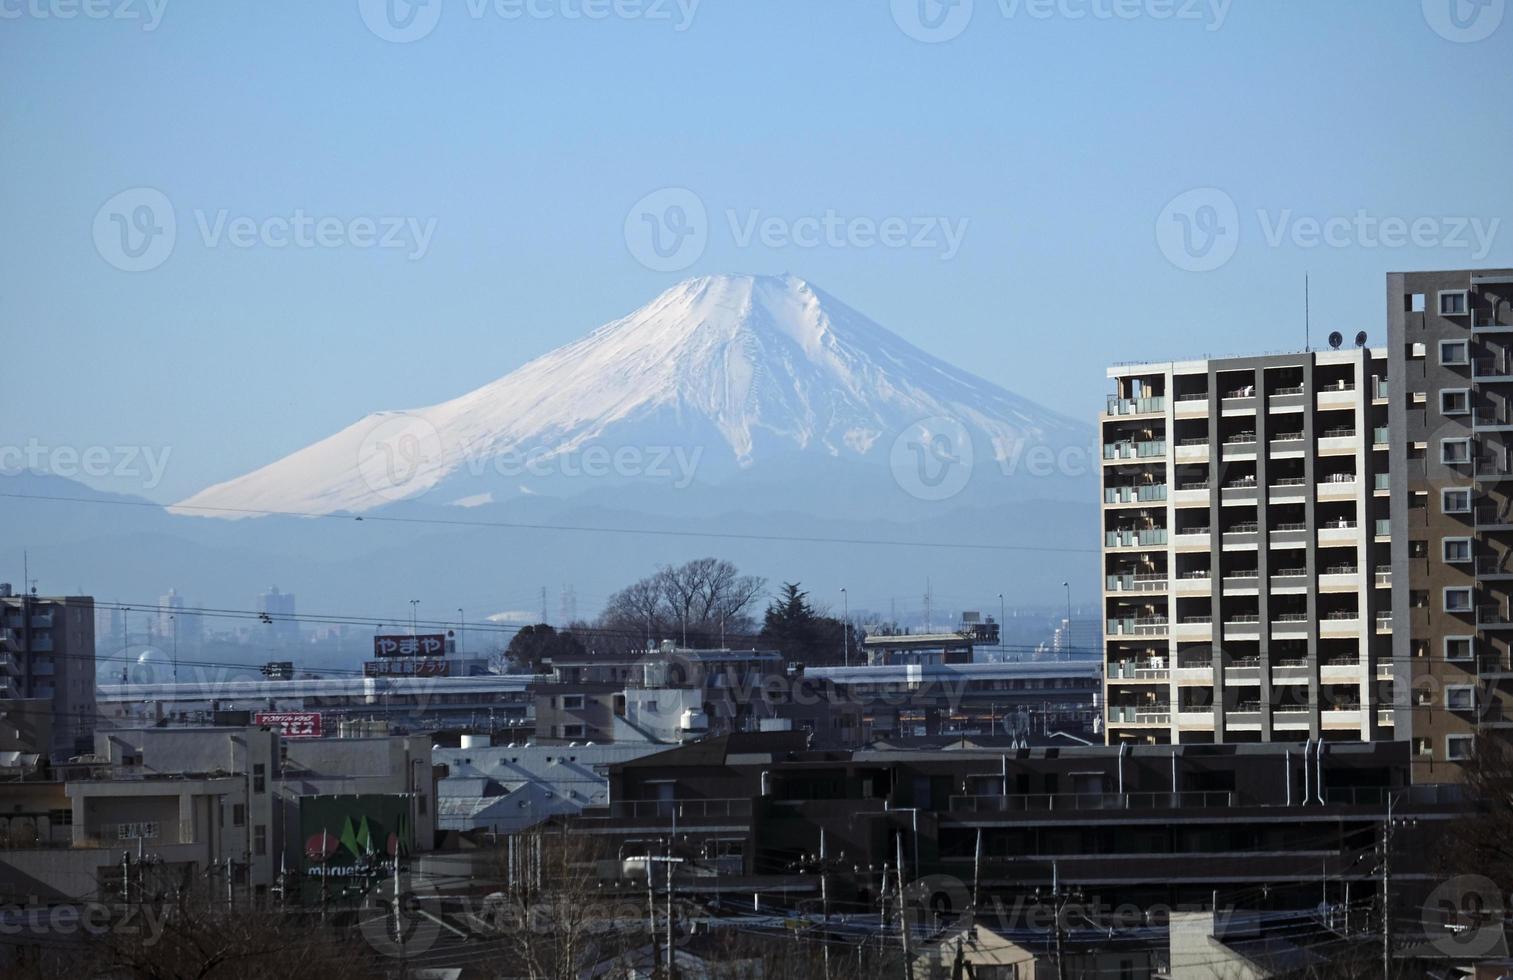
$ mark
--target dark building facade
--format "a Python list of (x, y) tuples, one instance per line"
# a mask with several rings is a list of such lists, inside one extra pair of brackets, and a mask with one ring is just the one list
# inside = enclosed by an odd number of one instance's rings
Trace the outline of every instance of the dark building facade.
[(1399, 703), (1400, 728), (1411, 741), (1415, 778), (1425, 782), (1454, 778), (1479, 728), (1513, 728), (1513, 676), (1508, 643), (1513, 636), (1513, 558), (1513, 269), (1390, 274), (1387, 285), (1390, 345), (1392, 461), (1392, 531), (1394, 656), (1409, 696)]

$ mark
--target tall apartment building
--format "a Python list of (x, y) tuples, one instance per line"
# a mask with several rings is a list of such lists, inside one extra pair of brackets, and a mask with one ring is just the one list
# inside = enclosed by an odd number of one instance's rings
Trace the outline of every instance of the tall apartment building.
[(1398, 720), (1390, 708), (1397, 676), (1392, 655), (1392, 575), (1386, 349), (1348, 348), (1260, 357), (1150, 364), (1109, 369), (1116, 388), (1102, 416), (1106, 731), (1109, 743), (1174, 743), (1392, 739)]
[(15, 595), (8, 584), (0, 584), (0, 700), (36, 700), (52, 702), (51, 746), (36, 746), (37, 751), (60, 759), (91, 750), (96, 717), (95, 634), (94, 600), (88, 596), (42, 597), (27, 594)]
[(1405, 477), (1392, 482), (1392, 560), (1400, 588), (1393, 604), (1395, 656), (1411, 670), (1411, 684), (1399, 725), (1413, 745), (1415, 780), (1455, 779), (1456, 761), (1467, 756), (1477, 729), (1513, 729), (1513, 671), (1509, 648), (1513, 633), (1513, 445), (1513, 269), (1391, 274), (1387, 282), (1391, 375), (1395, 380), (1389, 423), (1393, 434), (1390, 470)]

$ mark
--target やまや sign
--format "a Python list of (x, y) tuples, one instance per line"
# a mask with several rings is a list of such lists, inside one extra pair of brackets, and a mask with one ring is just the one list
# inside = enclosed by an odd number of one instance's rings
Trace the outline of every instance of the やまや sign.
[(420, 635), (375, 635), (374, 640), (374, 656), (381, 658), (393, 657), (433, 659), (443, 656), (445, 651), (445, 634), (422, 634)]

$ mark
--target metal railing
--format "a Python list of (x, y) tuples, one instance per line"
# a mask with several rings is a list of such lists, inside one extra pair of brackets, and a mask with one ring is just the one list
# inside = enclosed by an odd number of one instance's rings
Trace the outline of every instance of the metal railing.
[(1235, 805), (1236, 793), (1223, 791), (1183, 791), (1175, 792), (1032, 794), (952, 796), (949, 802), (950, 811), (956, 813), (1042, 812), (1090, 810), (1161, 810), (1195, 808), (1227, 808)]

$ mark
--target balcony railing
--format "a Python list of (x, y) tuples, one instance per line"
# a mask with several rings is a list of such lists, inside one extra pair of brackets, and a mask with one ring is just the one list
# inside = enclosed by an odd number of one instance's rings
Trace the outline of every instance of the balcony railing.
[(1164, 412), (1166, 400), (1161, 396), (1148, 397), (1132, 399), (1126, 399), (1115, 397), (1109, 397), (1107, 401), (1109, 415), (1125, 415)]
[(1226, 437), (1224, 441), (1224, 446), (1256, 445), (1257, 440), (1256, 433), (1252, 431), (1236, 433)]
[(1236, 805), (1236, 793), (1223, 791), (1184, 791), (1176, 792), (1036, 794), (953, 796), (948, 803), (952, 813), (1042, 812), (1065, 810), (1168, 810), (1194, 808), (1227, 808)]
[(1175, 401), (1180, 402), (1188, 402), (1207, 401), (1209, 396), (1207, 392), (1191, 392), (1187, 393), (1179, 394), (1175, 397)]
[(1513, 567), (1510, 567), (1510, 553), (1505, 553), (1497, 555), (1476, 556), (1475, 565), (1477, 574), (1486, 575), (1513, 574)]
[(622, 819), (671, 819), (675, 814), (680, 820), (734, 817), (749, 817), (752, 811), (750, 799), (689, 799), (681, 800), (615, 801), (609, 805), (610, 816)]
[(1105, 489), (1104, 499), (1106, 504), (1119, 504), (1141, 502), (1159, 502), (1167, 499), (1167, 484), (1142, 484), (1111, 487)]
[(1305, 387), (1301, 384), (1290, 386), (1280, 386), (1271, 392), (1271, 396), (1302, 395), (1305, 391)]
[(1167, 543), (1167, 531), (1163, 528), (1146, 528), (1144, 529), (1122, 529), (1106, 532), (1106, 547), (1115, 548), (1163, 545)]
[(1510, 369), (1510, 360), (1505, 356), (1494, 356), (1490, 357), (1477, 357), (1472, 359), (1473, 378), (1482, 379), (1506, 376), (1513, 373)]

